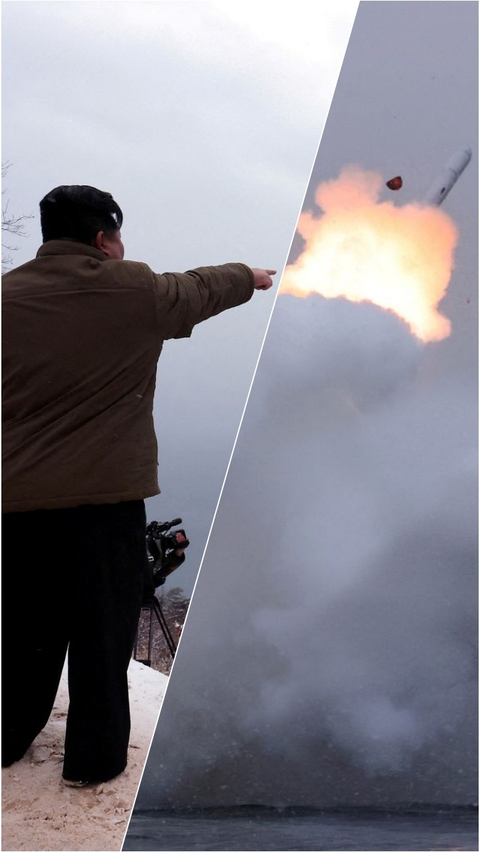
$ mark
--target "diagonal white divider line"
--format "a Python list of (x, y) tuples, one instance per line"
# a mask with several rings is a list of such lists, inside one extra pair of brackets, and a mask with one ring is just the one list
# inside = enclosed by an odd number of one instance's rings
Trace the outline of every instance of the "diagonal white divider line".
[(296, 217), (294, 229), (282, 269), (275, 296), (269, 316), (242, 412), (232, 448), (210, 526), (190, 600), (184, 623), (162, 702), (158, 712), (154, 730), (150, 741), (134, 801), (130, 813), (122, 843), (123, 848), (133, 814), (152, 745), (175, 666), (175, 662), (183, 639), (185, 628), (197, 585), (200, 576), (219, 507), (247, 407), (270, 325), (277, 300), (283, 276), (295, 235), (299, 218), (302, 211), (312, 174), (318, 155), (323, 135), (328, 119), (350, 40), (358, 12), (358, 6), (353, 18), (347, 43), (336, 81), (334, 90), (321, 132), (318, 144), (313, 157), (303, 197)]

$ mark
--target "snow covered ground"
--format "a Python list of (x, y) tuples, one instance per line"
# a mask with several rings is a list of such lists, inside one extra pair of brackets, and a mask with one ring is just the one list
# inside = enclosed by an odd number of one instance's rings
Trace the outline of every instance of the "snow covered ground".
[(65, 669), (50, 720), (22, 760), (2, 771), (2, 849), (6, 852), (17, 850), (91, 850), (97, 852), (105, 850), (120, 850), (168, 680), (166, 676), (132, 660), (129, 669), (129, 679), (132, 726), (127, 770), (118, 777), (107, 783), (81, 789), (67, 788), (61, 780), (66, 716), (68, 705), (67, 675)]

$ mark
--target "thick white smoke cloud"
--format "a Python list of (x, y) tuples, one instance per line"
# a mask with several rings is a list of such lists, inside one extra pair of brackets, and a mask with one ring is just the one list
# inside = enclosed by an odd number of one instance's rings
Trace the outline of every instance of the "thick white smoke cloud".
[(322, 806), (411, 802), (471, 802), (475, 796), (476, 484), (476, 387), (430, 368), (438, 344), (420, 345), (400, 319), (374, 306), (312, 296), (304, 300), (282, 295), (278, 302), (167, 696), (139, 799), (139, 805), (260, 803)]

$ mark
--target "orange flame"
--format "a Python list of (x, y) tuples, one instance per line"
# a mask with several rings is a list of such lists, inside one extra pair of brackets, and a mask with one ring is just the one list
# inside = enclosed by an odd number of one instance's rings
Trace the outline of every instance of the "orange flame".
[(379, 174), (348, 165), (337, 179), (321, 183), (317, 188), (315, 202), (325, 213), (320, 217), (307, 211), (301, 214), (297, 229), (307, 244), (295, 264), (286, 267), (279, 292), (302, 297), (317, 293), (327, 298), (343, 297), (354, 302), (367, 301), (394, 312), (405, 320), (414, 334), (424, 342), (444, 339), (450, 334), (451, 322), (436, 309), (447, 290), (453, 267), (453, 255), (457, 240), (457, 230), (453, 221), (438, 208), (412, 204), (397, 208), (391, 201), (379, 203), (378, 198), (384, 182)]

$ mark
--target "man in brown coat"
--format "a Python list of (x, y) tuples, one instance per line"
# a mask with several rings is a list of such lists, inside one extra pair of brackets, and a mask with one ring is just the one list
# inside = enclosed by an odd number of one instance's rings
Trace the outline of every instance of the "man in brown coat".
[(157, 362), (165, 339), (188, 337), (197, 323), (249, 300), (255, 290), (271, 287), (273, 270), (252, 269), (239, 263), (196, 269), (186, 273), (156, 274), (144, 263), (125, 261), (121, 238), (122, 212), (110, 194), (85, 186), (61, 186), (49, 193), (40, 203), (43, 243), (35, 259), (4, 275), (3, 308), (3, 572), (4, 579), (3, 766), (20, 759), (49, 718), (68, 646), (70, 703), (65, 744), (64, 779), (74, 785), (109, 780), (125, 769), (130, 728), (127, 671), (139, 616), (146, 551), (144, 499), (158, 493), (157, 452), (152, 413)]

